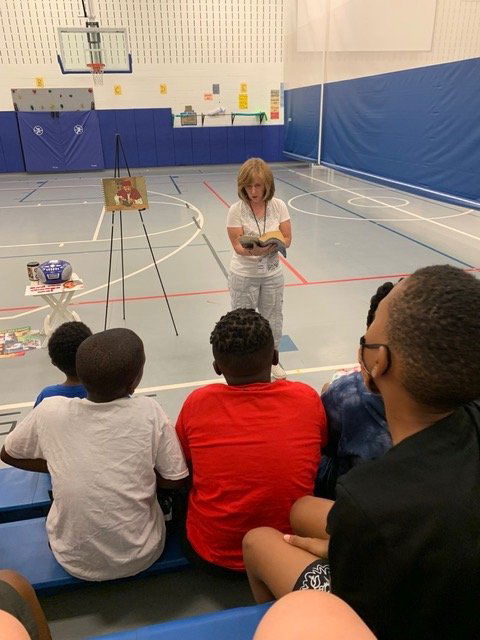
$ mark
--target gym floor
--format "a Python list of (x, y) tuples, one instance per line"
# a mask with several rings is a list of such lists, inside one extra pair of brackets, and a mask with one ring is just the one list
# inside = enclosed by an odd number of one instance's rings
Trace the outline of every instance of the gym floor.
[[(277, 195), (290, 205), (294, 238), (285, 263), (284, 335), (279, 357), (290, 378), (303, 380), (319, 390), (335, 370), (355, 362), (359, 335), (363, 334), (370, 297), (384, 280), (395, 280), (423, 265), (448, 263), (473, 271), (479, 271), (480, 212), (369, 183), (325, 168), (290, 162), (273, 165)], [(137, 212), (123, 213), (126, 321), (122, 316), (121, 259), (118, 217), (116, 213), (108, 327), (128, 326), (144, 339), (147, 361), (139, 392), (156, 396), (174, 422), (185, 396), (194, 388), (215, 379), (208, 336), (218, 318), (230, 308), (226, 277), (231, 251), (225, 228), (227, 207), (236, 200), (236, 165), (139, 169), (134, 175), (146, 175), (150, 206), (143, 215), (178, 331), (176, 336)], [(0, 175), (0, 259), (3, 287), (0, 315), (0, 329), (28, 326), (39, 330), (48, 311), (41, 298), (25, 297), (26, 263), (64, 257), (86, 284), (74, 297), (72, 307), (94, 331), (103, 330), (109, 257), (111, 214), (103, 212), (102, 177), (110, 177), (111, 171), (95, 174)], [(246, 582), (227, 583), (225, 579), (212, 580), (191, 570), (112, 586), (98, 585), (42, 599), (55, 638), (74, 639), (252, 602)], [(3, 382), (0, 400), (0, 445), (8, 431), (26, 414), (42, 386), (62, 381), (62, 375), (51, 365), (45, 348), (0, 361)]]

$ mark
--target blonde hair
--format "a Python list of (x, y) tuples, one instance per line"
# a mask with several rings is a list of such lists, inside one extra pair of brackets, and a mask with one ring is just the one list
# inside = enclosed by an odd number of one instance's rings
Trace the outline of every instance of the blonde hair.
[(249, 200), (245, 187), (253, 183), (254, 179), (258, 178), (265, 185), (265, 191), (263, 199), (267, 203), (273, 198), (275, 191), (275, 187), (273, 175), (268, 165), (260, 158), (250, 158), (242, 165), (238, 173), (237, 179), (238, 195), (240, 199), (248, 204)]

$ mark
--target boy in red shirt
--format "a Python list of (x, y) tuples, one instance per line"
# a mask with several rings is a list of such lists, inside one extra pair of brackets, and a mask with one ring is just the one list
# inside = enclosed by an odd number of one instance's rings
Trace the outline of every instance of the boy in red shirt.
[(289, 510), (297, 498), (312, 493), (316, 473), (320, 460), (320, 448), (326, 444), (326, 417), (320, 398), (316, 391), (304, 383), (285, 380), (271, 381), (271, 365), (278, 363), (278, 352), (274, 350), (273, 335), (268, 321), (252, 309), (236, 309), (223, 316), (216, 325), (210, 337), (216, 374), (225, 376), (227, 384), (210, 384), (191, 393), (183, 405), (176, 427), (187, 461), (192, 471), (192, 487), (189, 494), (186, 527), (188, 542), (196, 555), (212, 565), (243, 572), (242, 537), (253, 527), (266, 525), (290, 532)]

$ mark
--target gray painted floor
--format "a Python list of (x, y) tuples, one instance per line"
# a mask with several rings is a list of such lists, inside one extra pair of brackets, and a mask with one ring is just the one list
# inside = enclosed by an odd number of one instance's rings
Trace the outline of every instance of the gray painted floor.
[[(446, 262), (469, 269), (479, 268), (480, 229), (479, 212), (386, 188), (319, 167), (290, 163), (275, 165), (276, 195), (290, 204), (294, 239), (288, 254), (284, 315), (285, 346), (291, 350), (281, 352), (281, 361), (292, 379), (300, 379), (319, 389), (338, 367), (355, 362), (359, 335), (363, 332), (370, 297), (384, 280), (395, 280), (421, 266)], [(123, 214), (125, 254), (126, 321), (122, 320), (121, 282), (112, 284), (108, 326), (127, 326), (138, 332), (145, 342), (147, 361), (139, 392), (155, 394), (174, 421), (186, 395), (196, 386), (214, 378), (208, 337), (217, 319), (230, 308), (225, 276), (231, 253), (225, 229), (227, 205), (236, 199), (236, 166), (141, 169), (135, 174), (146, 175), (151, 208), (143, 214), (180, 335), (175, 336), (137, 213)], [(26, 264), (29, 260), (68, 259), (87, 286), (75, 299), (75, 310), (94, 331), (103, 329), (109, 249), (110, 214), (102, 215), (101, 177), (111, 175), (106, 172), (93, 174), (0, 176), (0, 267), (3, 285), (0, 306), (0, 328), (27, 326), (40, 328), (47, 311), (25, 296)], [(47, 597), (43, 601), (55, 638), (73, 639), (252, 602), (245, 583), (230, 586), (189, 571), (115, 586), (97, 586)], [(2, 383), (0, 398), (1, 443), (12, 424), (21, 419), (42, 387), (62, 380), (50, 363), (45, 349), (28, 353), (25, 357), (0, 360)], [(113, 261), (113, 281), (120, 279), (120, 253), (117, 241)]]

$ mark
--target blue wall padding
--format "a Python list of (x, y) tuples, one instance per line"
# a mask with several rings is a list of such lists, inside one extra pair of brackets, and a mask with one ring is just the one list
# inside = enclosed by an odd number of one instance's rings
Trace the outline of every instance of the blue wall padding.
[(317, 161), (318, 157), (319, 117), (321, 89), (321, 85), (312, 85), (284, 91), (284, 97), (285, 105), (284, 112), (285, 128), (284, 151)]
[(16, 114), (12, 111), (10, 112), (0, 112), (0, 146), (3, 150), (4, 164), (2, 170), (0, 167), (0, 172), (24, 172), (25, 168), (19, 131)]
[(18, 112), (18, 120), (26, 168), (30, 172), (36, 172), (65, 171), (65, 162), (63, 145), (60, 126), (60, 119), (46, 112), (27, 113)]
[(154, 109), (155, 138), (157, 157), (157, 166), (171, 166), (175, 165), (174, 143), (173, 135), (172, 116), (170, 109)]
[[(106, 168), (114, 168), (115, 152), (115, 134), (119, 132), (129, 167), (163, 166), (175, 164), (174, 160), (173, 133), (170, 109), (124, 109), (122, 110), (98, 110), (105, 163)], [(122, 155), (120, 166), (125, 167)]]
[(244, 127), (231, 127), (227, 129), (227, 138), (228, 160), (229, 163), (243, 163), (246, 159)]
[(192, 146), (193, 164), (195, 165), (210, 164), (211, 162), (209, 128), (191, 128), (192, 140)]
[[(116, 110), (116, 122), (117, 130), (121, 135), (121, 140), (128, 164), (131, 167), (144, 166), (139, 164), (139, 154), (138, 143), (135, 124), (136, 120), (137, 110), (129, 109)], [(122, 154), (120, 154), (120, 166), (124, 167), (124, 160)]]
[[(0, 172), (25, 170), (23, 162), (22, 148), (27, 159), (27, 170), (36, 172), (81, 170), (101, 167), (102, 155), (105, 168), (113, 169), (115, 162), (115, 134), (120, 133), (128, 164), (130, 168), (140, 167), (209, 164), (240, 163), (251, 156), (259, 156), (268, 161), (282, 161), (283, 125), (264, 125), (242, 126), (237, 124), (218, 127), (173, 127), (171, 108), (155, 109), (105, 109), (88, 112), (63, 112), (53, 119), (50, 113), (40, 112), (28, 113), (0, 112)], [(98, 118), (99, 135), (91, 148), (93, 154), (72, 155), (73, 143), (80, 147), (86, 147), (73, 138), (69, 141), (68, 161), (58, 137), (65, 137), (72, 127), (70, 120), (79, 118), (81, 113), (88, 113), (87, 122)], [(32, 135), (31, 121), (41, 125), (47, 133), (46, 137)], [(18, 134), (17, 116), (22, 134), (22, 142)], [(64, 117), (66, 124), (63, 133), (60, 123)], [(124, 169), (124, 161), (121, 155), (120, 166)], [(82, 143), (87, 143), (87, 137), (83, 137)], [(98, 159), (100, 145), (103, 151)]]
[[(64, 112), (60, 112), (58, 120), (59, 120), (64, 152), (65, 171), (76, 171), (102, 169), (104, 168), (104, 163), (98, 117), (96, 111), (90, 110), (88, 111)], [(80, 127), (82, 128), (81, 133), (74, 133)]]
[(262, 151), (260, 155), (266, 161), (273, 162), (285, 160), (282, 149), (283, 145), (284, 126), (269, 126), (267, 127), (260, 127), (260, 131), (262, 140)]
[(214, 164), (228, 163), (227, 134), (227, 127), (212, 127), (210, 130), (210, 147), (211, 163)]
[(422, 187), (474, 200), (480, 199), (479, 167), (480, 163), (480, 58), (467, 60), (327, 84), (325, 94), (325, 115), (323, 137), (322, 160), (334, 164)]
[(137, 109), (134, 116), (138, 150), (138, 167), (152, 167), (157, 166), (156, 141), (153, 134), (155, 125), (154, 116), (154, 109)]
[(115, 135), (117, 131), (116, 120), (115, 116), (116, 110), (111, 109), (109, 110), (99, 110), (97, 111), (99, 119), (105, 167), (110, 168), (114, 168), (115, 148)]
[[(98, 117), (97, 112), (90, 111), (60, 112), (54, 114), (47, 112), (18, 112), (17, 116), (26, 168), (28, 172), (55, 172), (100, 169), (104, 168), (102, 149)], [(81, 133), (76, 132), (77, 127), (81, 127)]]
[(4, 173), (7, 172), (7, 167), (4, 154), (2, 142), (1, 137), (0, 138), (0, 173)]
[(189, 128), (175, 128), (173, 131), (174, 144), (175, 160), (175, 165), (193, 165), (192, 133)]
[[(257, 127), (246, 126), (244, 131), (245, 147), (245, 154), (247, 158), (254, 157), (260, 157), (262, 154), (262, 134), (264, 127), (261, 128)], [(283, 130), (283, 126), (281, 127), (275, 127), (275, 129), (279, 128)]]

